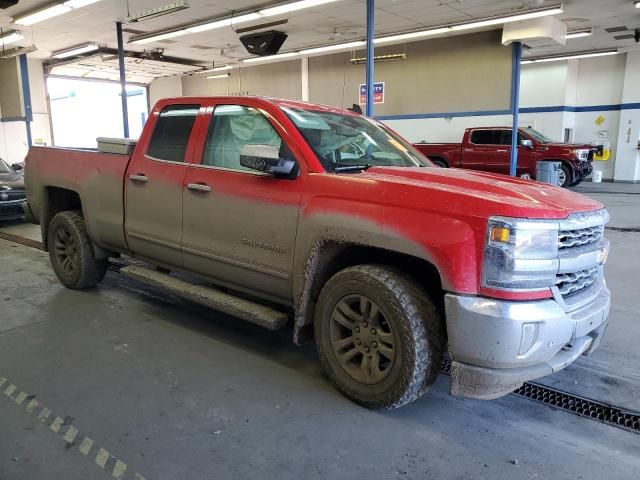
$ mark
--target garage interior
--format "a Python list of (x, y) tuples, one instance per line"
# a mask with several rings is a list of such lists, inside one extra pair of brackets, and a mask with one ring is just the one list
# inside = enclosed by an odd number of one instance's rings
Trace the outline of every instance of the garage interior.
[[(158, 100), (185, 97), (273, 97), (349, 109), (357, 106), (412, 143), (459, 143), (466, 129), (485, 127), (534, 128), (553, 142), (594, 146), (593, 172), (568, 189), (604, 204), (611, 218), (603, 233), (611, 243), (604, 274), (612, 296), (608, 330), (597, 350), (555, 373), (525, 384), (514, 393), (491, 401), (457, 398), (449, 394), (449, 363), (445, 356), (440, 375), (424, 397), (397, 410), (370, 411), (339, 394), (323, 371), (313, 341), (294, 346), (290, 326), (273, 332), (123, 275), (119, 261), (111, 261), (104, 282), (87, 290), (65, 289), (53, 272), (39, 226), (20, 218), (0, 221), (0, 479), (217, 479), (262, 478), (515, 479), (636, 479), (640, 470), (640, 308), (636, 302), (640, 259), (640, 2), (632, 0), (321, 0), (259, 2), (116, 0), (0, 0), (0, 159), (20, 174), (30, 148), (54, 146), (92, 152), (98, 137), (138, 139)], [(287, 35), (281, 47), (266, 55), (250, 53), (239, 37), (276, 30)], [(511, 153), (506, 168), (518, 159)]]

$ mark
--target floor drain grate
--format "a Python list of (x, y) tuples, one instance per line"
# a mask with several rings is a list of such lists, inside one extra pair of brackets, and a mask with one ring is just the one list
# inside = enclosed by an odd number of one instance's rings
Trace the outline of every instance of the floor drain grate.
[[(599, 422), (636, 433), (640, 433), (640, 413), (627, 410), (608, 404), (576, 395), (538, 384), (528, 382), (512, 393), (513, 394), (580, 416), (592, 419)], [(448, 375), (450, 371), (451, 363), (449, 359), (443, 359), (440, 369), (441, 372)]]
[(7, 233), (0, 232), (0, 239), (6, 240), (26, 246), (34, 248), (41, 250), (44, 250), (43, 243), (39, 241), (33, 240), (23, 237)]
[(623, 227), (607, 226), (606, 229), (608, 230), (621, 232), (628, 233), (640, 233), (640, 227)]

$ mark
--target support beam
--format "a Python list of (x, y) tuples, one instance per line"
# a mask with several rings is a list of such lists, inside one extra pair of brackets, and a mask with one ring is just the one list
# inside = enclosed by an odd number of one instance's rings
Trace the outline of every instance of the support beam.
[(121, 90), (122, 113), (123, 119), (123, 130), (125, 139), (129, 137), (128, 107), (126, 89), (126, 83), (125, 60), (122, 26), (122, 22), (116, 22), (117, 39), (118, 51), (119, 71)]
[(32, 140), (31, 123), (33, 120), (32, 104), (31, 99), (29, 75), (27, 58), (26, 54), (19, 55), (20, 74), (21, 78), (24, 109), (25, 125), (26, 128), (27, 144), (30, 148), (32, 145)]
[(303, 56), (301, 60), (301, 97), (302, 101), (309, 101), (309, 76), (308, 57)]
[(374, 116), (374, 107), (373, 102), (374, 94), (373, 90), (374, 80), (374, 47), (375, 25), (375, 0), (367, 0), (367, 29), (366, 52), (366, 90), (367, 94), (366, 101), (366, 114), (369, 118)]
[(520, 82), (521, 70), (522, 46), (522, 42), (514, 42), (512, 45), (513, 50), (512, 59), (512, 73), (511, 96), (511, 111), (513, 119), (511, 155), (510, 164), (510, 176), (517, 176), (518, 145), (519, 110), (520, 102)]

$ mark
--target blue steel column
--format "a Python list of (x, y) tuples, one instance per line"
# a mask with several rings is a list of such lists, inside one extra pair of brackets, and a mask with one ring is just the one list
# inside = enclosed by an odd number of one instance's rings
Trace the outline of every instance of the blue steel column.
[(124, 57), (123, 35), (122, 30), (122, 22), (116, 22), (117, 38), (118, 50), (119, 70), (121, 89), (121, 97), (122, 107), (123, 123), (124, 137), (128, 139), (129, 135), (128, 108), (127, 102), (126, 81), (126, 77)]
[(374, 43), (373, 43), (375, 31), (375, 17), (374, 13), (375, 7), (375, 0), (367, 0), (367, 32), (366, 55), (366, 90), (367, 94), (366, 103), (366, 115), (373, 118), (374, 112), (373, 98), (374, 96), (373, 88), (374, 80)]
[(22, 86), (23, 100), (25, 115), (25, 122), (27, 139), (27, 143), (30, 148), (32, 145), (32, 137), (31, 126), (30, 124), (33, 120), (32, 104), (31, 102), (30, 85), (27, 58), (26, 54), (19, 55), (19, 63)]
[(512, 45), (513, 50), (512, 57), (512, 74), (511, 97), (511, 106), (513, 122), (512, 133), (512, 141), (510, 165), (510, 176), (516, 176), (517, 170), (518, 148), (518, 134), (519, 116), (520, 94), (521, 61), (522, 55), (522, 42), (514, 42)]

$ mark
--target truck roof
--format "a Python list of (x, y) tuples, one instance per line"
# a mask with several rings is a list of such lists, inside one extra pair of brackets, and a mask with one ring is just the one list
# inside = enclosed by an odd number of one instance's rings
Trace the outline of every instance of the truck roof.
[(167, 98), (159, 100), (157, 104), (165, 105), (175, 103), (181, 103), (198, 102), (215, 100), (217, 101), (222, 100), (226, 102), (239, 102), (248, 100), (259, 101), (265, 101), (280, 107), (289, 107), (309, 109), (320, 111), (330, 112), (348, 115), (360, 115), (352, 111), (333, 106), (302, 101), (272, 97), (239, 95), (223, 95), (221, 96), (194, 96)]

